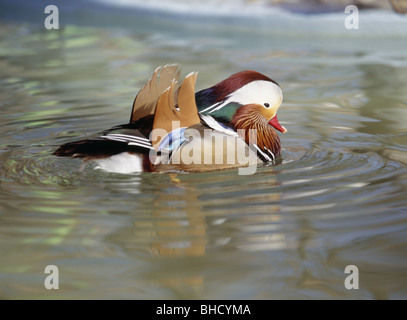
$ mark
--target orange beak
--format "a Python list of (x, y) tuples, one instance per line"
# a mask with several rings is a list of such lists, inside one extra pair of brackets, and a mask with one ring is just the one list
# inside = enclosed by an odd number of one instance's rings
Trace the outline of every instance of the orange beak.
[(278, 121), (277, 116), (276, 114), (268, 123), (270, 125), (276, 129), (277, 130), (283, 133), (286, 133), (287, 131), (287, 130), (283, 125), (282, 127)]

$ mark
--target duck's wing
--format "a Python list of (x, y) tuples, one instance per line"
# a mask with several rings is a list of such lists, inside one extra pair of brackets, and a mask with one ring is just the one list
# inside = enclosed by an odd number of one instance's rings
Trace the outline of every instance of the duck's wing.
[(160, 97), (165, 90), (170, 87), (172, 82), (179, 80), (180, 72), (178, 65), (173, 64), (171, 65), (166, 65), (163, 67), (158, 67), (154, 72), (152, 76), (149, 80), (139, 92), (136, 97), (134, 101), (130, 119), (130, 123), (133, 123), (149, 115), (154, 114), (157, 102)]
[(137, 128), (135, 128), (130, 125), (121, 125), (104, 132), (101, 136), (68, 143), (61, 145), (53, 154), (57, 156), (79, 158), (86, 160), (103, 159), (123, 152), (127, 152), (141, 154), (147, 154), (154, 149), (148, 138)]
[(180, 128), (185, 128), (201, 123), (195, 100), (195, 86), (197, 75), (197, 73), (190, 73), (179, 86), (178, 81), (173, 81), (170, 86), (159, 98), (157, 104), (154, 117), (152, 137), (152, 143), (156, 150), (158, 150), (160, 141), (168, 134)]

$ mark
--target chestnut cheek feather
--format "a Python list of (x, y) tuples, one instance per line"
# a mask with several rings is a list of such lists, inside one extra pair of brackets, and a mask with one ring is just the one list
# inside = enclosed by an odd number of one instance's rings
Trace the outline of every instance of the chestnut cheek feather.
[(250, 139), (250, 129), (254, 129), (257, 139), (257, 144), (260, 150), (269, 149), (274, 155), (279, 156), (281, 152), (280, 140), (278, 135), (271, 127), (264, 116), (262, 108), (265, 109), (260, 105), (244, 105), (237, 110), (232, 119), (231, 123), (235, 129), (245, 129), (245, 142), (249, 144), (254, 139)]

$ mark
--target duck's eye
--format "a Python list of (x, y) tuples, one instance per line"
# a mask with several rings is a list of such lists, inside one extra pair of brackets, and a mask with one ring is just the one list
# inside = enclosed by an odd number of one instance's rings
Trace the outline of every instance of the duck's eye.
[(264, 105), (267, 109), (268, 108), (270, 107), (269, 103), (264, 103)]

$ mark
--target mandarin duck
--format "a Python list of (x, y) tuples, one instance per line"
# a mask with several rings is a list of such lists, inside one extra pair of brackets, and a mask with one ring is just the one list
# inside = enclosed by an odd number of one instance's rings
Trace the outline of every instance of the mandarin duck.
[(139, 92), (134, 100), (129, 123), (117, 126), (105, 131), (98, 137), (63, 144), (53, 154), (58, 156), (80, 158), (86, 161), (93, 160), (97, 162), (99, 168), (116, 173), (185, 171), (189, 172), (218, 170), (228, 168), (257, 166), (258, 163), (274, 163), (281, 158), (281, 146), (279, 137), (274, 129), (284, 133), (288, 131), (277, 121), (277, 111), (283, 101), (282, 90), (276, 82), (264, 75), (255, 71), (245, 71), (239, 72), (211, 87), (195, 93), (196, 73), (191, 73), (180, 83), (180, 71), (177, 65), (168, 65), (157, 68), (150, 79)]

